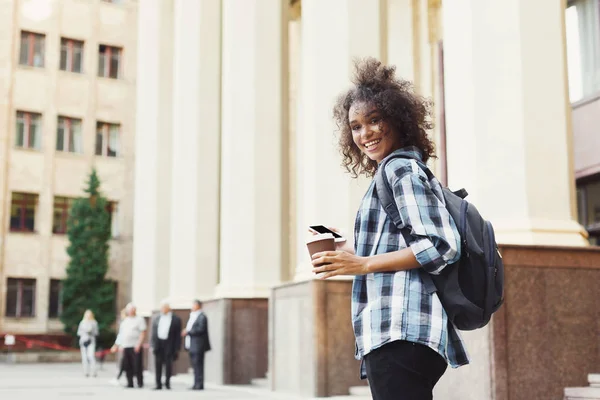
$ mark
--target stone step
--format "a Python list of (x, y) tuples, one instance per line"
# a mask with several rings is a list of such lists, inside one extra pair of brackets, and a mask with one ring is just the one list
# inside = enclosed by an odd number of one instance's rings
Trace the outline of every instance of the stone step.
[(600, 373), (595, 373), (597, 374), (589, 374), (588, 377), (588, 381), (591, 387), (600, 387)]
[(600, 387), (578, 387), (574, 388), (565, 388), (564, 392), (565, 396), (564, 395), (564, 400), (600, 400)]
[(371, 398), (371, 394), (369, 386), (364, 385), (366, 386), (356, 386), (350, 387), (349, 391), (351, 396), (370, 398)]
[(255, 378), (251, 380), (251, 382), (252, 386), (257, 387), (264, 388), (268, 388), (269, 386), (269, 382), (267, 378)]

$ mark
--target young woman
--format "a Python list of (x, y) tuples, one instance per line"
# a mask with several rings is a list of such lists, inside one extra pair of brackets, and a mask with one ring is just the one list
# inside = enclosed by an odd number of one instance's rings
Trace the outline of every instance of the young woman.
[(97, 373), (96, 368), (95, 352), (96, 346), (96, 338), (98, 335), (98, 325), (91, 310), (86, 310), (84, 314), (83, 318), (78, 327), (77, 334), (79, 337), (79, 342), (81, 353), (82, 363), (86, 377), (90, 375), (90, 371), (95, 377)]
[(395, 158), (386, 165), (386, 171), (404, 227), (398, 230), (382, 208), (373, 182), (366, 192), (357, 214), (354, 232), (355, 247), (347, 244), (333, 252), (324, 252), (313, 255), (313, 271), (324, 279), (338, 275), (353, 275), (352, 312), (357, 359), (361, 359), (361, 378), (368, 378), (374, 400), (402, 399), (419, 400), (432, 399), (433, 388), (449, 364), (453, 367), (468, 364), (468, 359), (462, 340), (448, 319), (436, 293), (425, 289), (420, 273), (438, 274), (447, 264), (458, 260), (460, 253), (460, 239), (454, 222), (446, 210), (440, 184), (436, 178), (429, 178), (416, 161), (426, 163), (434, 154), (434, 147), (426, 132), (432, 128), (429, 102), (414, 93), (410, 83), (394, 77), (395, 68), (385, 66), (375, 59), (367, 59), (357, 64), (353, 87), (339, 98), (334, 108), (334, 117), (340, 130), (339, 143), (344, 165), (354, 178), (362, 174), (373, 178), (381, 161), (393, 153), (407, 158)]

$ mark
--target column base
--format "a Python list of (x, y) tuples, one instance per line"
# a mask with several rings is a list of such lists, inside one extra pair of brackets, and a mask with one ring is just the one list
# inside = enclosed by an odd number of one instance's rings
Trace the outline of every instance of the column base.
[(494, 224), (497, 242), (502, 244), (531, 245), (568, 246), (588, 246), (589, 243), (587, 239), (588, 235), (585, 229), (575, 221), (567, 220), (566, 221), (558, 220), (531, 219), (524, 221), (508, 221), (504, 220)]
[[(192, 305), (192, 301), (194, 300), (194, 296), (183, 296), (181, 297), (177, 296), (173, 296), (166, 299), (168, 302), (171, 309), (181, 311), (185, 310), (189, 311)], [(182, 316), (178, 314), (178, 316)], [(187, 320), (187, 315), (186, 318)]]
[(597, 300), (600, 295), (600, 249), (593, 247), (584, 248), (540, 246), (501, 246), (505, 270), (505, 302), (492, 319), (491, 323), (482, 329), (462, 333), (472, 364), (454, 370), (449, 368), (435, 388), (435, 397), (450, 400), (499, 400), (526, 399), (531, 400), (562, 399), (567, 386), (585, 386), (587, 374), (595, 370), (600, 363), (600, 354), (597, 350), (600, 331)]
[(269, 363), (271, 389), (309, 397), (320, 397), (340, 395), (349, 395), (349, 387), (366, 385), (366, 381), (359, 380), (359, 362), (354, 359), (355, 340), (352, 328), (350, 306), (352, 281), (347, 279), (339, 280), (327, 280), (309, 279), (304, 281), (284, 284), (273, 289), (269, 313), (270, 346)]
[[(250, 384), (252, 379), (266, 377), (268, 362), (268, 298), (220, 298), (203, 301), (203, 310), (207, 317), (212, 350), (206, 353), (205, 364), (205, 379), (209, 382), (219, 384)], [(187, 317), (182, 323), (187, 323)]]
[(300, 282), (309, 281), (315, 279), (316, 279), (316, 275), (311, 271), (311, 267), (310, 263), (305, 265), (301, 265), (296, 267), (294, 278), (294, 282)]
[(214, 298), (223, 299), (229, 298), (230, 299), (268, 298), (271, 290), (271, 286), (250, 286), (223, 284), (222, 283), (216, 286), (214, 294)]

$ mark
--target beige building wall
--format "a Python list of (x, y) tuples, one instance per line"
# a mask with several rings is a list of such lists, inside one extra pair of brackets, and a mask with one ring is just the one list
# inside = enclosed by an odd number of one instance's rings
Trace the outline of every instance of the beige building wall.
[[(63, 330), (60, 321), (47, 318), (50, 279), (64, 279), (68, 258), (65, 249), (68, 243), (66, 235), (52, 234), (54, 196), (76, 197), (82, 195), (90, 169), (96, 166), (102, 183), (101, 190), (107, 199), (118, 203), (114, 236), (110, 246), (110, 267), (107, 278), (118, 281), (118, 305), (123, 306), (130, 296), (131, 272), (133, 177), (135, 119), (135, 94), (137, 1), (127, 0), (118, 5), (99, 1), (64, 0), (58, 1), (15, 1), (0, 2), (0, 134), (0, 331), (21, 333), (43, 333)], [(9, 318), (4, 316), (6, 308), (6, 279), (10, 278), (36, 278), (35, 314), (34, 318)], [(38, 195), (34, 233), (13, 233), (9, 231), (11, 192), (26, 192)], [(40, 150), (19, 149), (15, 147), (16, 110), (42, 113), (42, 137)], [(55, 151), (58, 115), (82, 119), (83, 154)], [(46, 34), (44, 68), (39, 68), (19, 65), (20, 34), (22, 30)], [(120, 124), (120, 155), (114, 158), (95, 156), (96, 121)], [(82, 74), (66, 72), (59, 69), (61, 37), (84, 41)], [(98, 44), (123, 47), (119, 79), (98, 77)]]

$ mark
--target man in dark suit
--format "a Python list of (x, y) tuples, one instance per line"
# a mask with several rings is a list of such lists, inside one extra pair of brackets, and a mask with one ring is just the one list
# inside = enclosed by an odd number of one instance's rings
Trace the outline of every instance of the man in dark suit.
[(205, 352), (211, 350), (208, 331), (208, 325), (206, 315), (201, 311), (202, 305), (199, 300), (194, 300), (192, 306), (190, 316), (186, 328), (182, 333), (182, 337), (185, 337), (185, 348), (189, 351), (191, 364), (194, 371), (194, 385), (191, 390), (204, 390), (204, 358)]
[(181, 319), (173, 313), (167, 302), (161, 302), (160, 315), (153, 320), (152, 329), (151, 345), (155, 359), (155, 363), (156, 385), (155, 390), (162, 390), (162, 385), (161, 381), (162, 373), (162, 368), (165, 364), (165, 376), (166, 374), (165, 385), (166, 389), (170, 389), (170, 380), (172, 373), (172, 369), (173, 361), (177, 359), (180, 351), (181, 343), (180, 330), (181, 332)]

